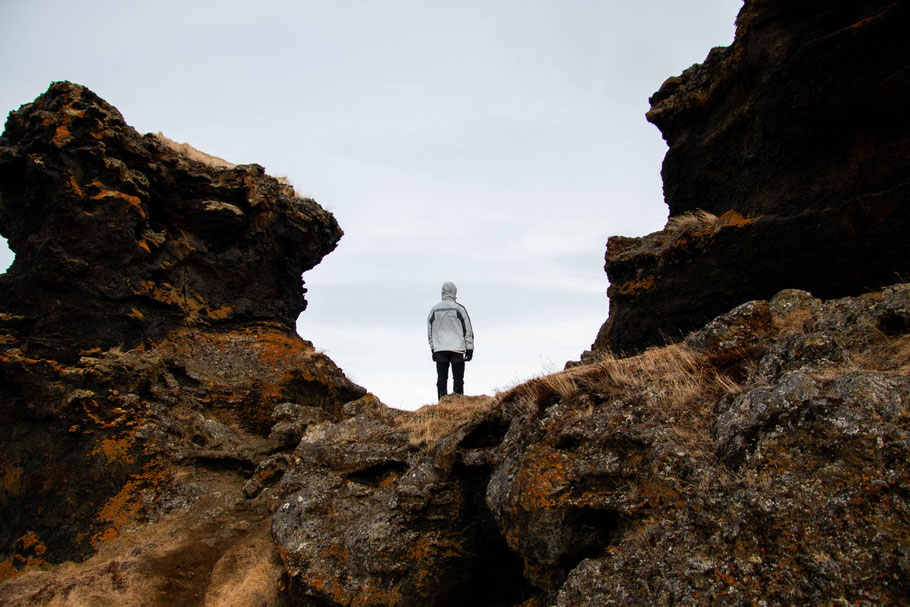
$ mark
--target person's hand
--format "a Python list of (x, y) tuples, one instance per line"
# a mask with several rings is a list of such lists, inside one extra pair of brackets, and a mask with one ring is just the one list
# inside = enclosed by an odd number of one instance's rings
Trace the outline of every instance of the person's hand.
[(471, 361), (473, 357), (473, 350), (467, 350), (465, 354), (464, 360), (467, 361)]

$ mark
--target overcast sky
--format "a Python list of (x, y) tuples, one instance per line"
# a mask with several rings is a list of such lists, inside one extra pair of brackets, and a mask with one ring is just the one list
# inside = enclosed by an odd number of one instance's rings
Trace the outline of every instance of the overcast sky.
[[(526, 379), (557, 369), (589, 347), (608, 312), (603, 256), (608, 235), (638, 236), (661, 229), (667, 218), (659, 170), (666, 147), (657, 129), (644, 120), (649, 98), (665, 79), (704, 59), (712, 47), (731, 44), (740, 0), (599, 0), (418, 0), (96, 1), (0, 0), (0, 109), (3, 115), (38, 96), (56, 79), (84, 84), (119, 109), (128, 123), (141, 132), (158, 132), (235, 163), (258, 163), (334, 213), (345, 233), (337, 249), (305, 277), (309, 307), (298, 320), (298, 332), (389, 406), (412, 409), (435, 400), (435, 372), (426, 340), (426, 316), (446, 279), (455, 282), (475, 327), (476, 352), (466, 371), (466, 393), (491, 394)], [(0, 267), (8, 267), (13, 257), (1, 240)]]

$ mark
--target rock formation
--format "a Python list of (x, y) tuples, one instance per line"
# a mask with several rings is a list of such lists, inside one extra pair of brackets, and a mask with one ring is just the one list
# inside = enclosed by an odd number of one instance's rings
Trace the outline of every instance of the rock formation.
[(254, 165), (220, 169), (197, 161), (128, 126), (117, 110), (81, 86), (62, 82), (9, 116), (0, 145), (0, 227), (17, 259), (0, 281), (0, 460), (3, 470), (0, 503), (0, 571), (5, 577), (27, 564), (85, 558), (123, 530), (173, 509), (170, 502), (196, 501), (202, 490), (185, 488), (184, 482), (200, 483), (198, 470), (254, 470), (262, 458), (280, 447), (268, 439), (276, 406), (285, 402), (317, 408), (332, 418), (342, 417), (342, 405), (366, 394), (294, 332), (294, 321), (305, 305), (300, 275), (333, 249), (342, 234), (334, 218), (312, 200), (304, 199)]
[[(649, 115), (671, 142), (664, 172), (671, 217), (665, 230), (642, 239), (610, 239), (611, 316), (597, 343), (601, 355), (490, 397), (457, 397), (414, 413), (390, 410), (292, 332), (294, 318), (304, 305), (300, 274), (333, 248), (341, 233), (329, 214), (255, 167), (215, 163), (128, 128), (116, 110), (82, 87), (62, 82), (11, 116), (0, 142), (0, 226), (18, 257), (0, 285), (0, 603), (13, 607), (40, 604), (275, 606), (502, 606), (903, 604), (910, 591), (910, 285), (892, 281), (906, 266), (907, 123), (897, 110), (907, 98), (906, 9), (896, 2), (784, 4), (781, 0), (751, 0), (739, 15), (737, 42), (660, 88)], [(678, 334), (678, 341), (623, 358), (608, 353), (634, 352)]]
[(291, 595), (312, 598), (316, 604), (345, 605), (516, 605), (534, 593), (533, 588), (521, 575), (521, 565), (500, 534), (484, 500), (489, 474), (488, 449), (477, 449), (477, 437), (485, 436), (485, 429), (472, 432), (474, 425), (463, 425), (432, 449), (417, 449), (400, 419), (412, 415), (376, 406), (349, 420), (309, 428), (294, 452), (292, 464), (276, 489), (282, 499), (272, 520), (272, 533), (289, 574)]
[(631, 353), (676, 339), (743, 301), (768, 298), (783, 288), (800, 288), (825, 298), (863, 293), (907, 278), (910, 256), (910, 119), (904, 109), (910, 102), (910, 42), (905, 34), (910, 24), (910, 7), (894, 0), (789, 3), (779, 0), (748, 0), (737, 19), (736, 39), (730, 47), (713, 49), (705, 61), (668, 80), (652, 97), (648, 120), (658, 126), (669, 146), (662, 172), (670, 220), (665, 230), (642, 238), (613, 237), (608, 242), (605, 268), (611, 282), (609, 318), (597, 337), (593, 350)]
[(333, 250), (342, 233), (333, 217), (311, 200), (297, 197), (291, 187), (265, 175), (263, 168), (253, 164), (224, 170), (192, 160), (151, 135), (142, 136), (126, 125), (118, 111), (81, 86), (57, 82), (39, 99), (10, 114), (2, 142), (0, 227), (17, 259), (3, 278), (3, 305), (6, 312), (22, 317), (21, 333), (28, 336), (31, 348), (50, 348), (53, 354), (74, 358), (80, 349), (118, 345), (129, 348), (163, 338), (176, 328), (186, 326), (231, 327), (250, 322), (270, 322), (291, 328), (305, 304), (300, 276)]
[[(534, 380), (500, 395), (470, 419), (420, 448), (414, 446), (415, 427), (408, 414), (371, 407), (352, 419), (308, 427), (275, 489), (281, 497), (271, 529), (289, 573), (291, 593), (320, 605), (559, 605), (900, 604), (910, 592), (910, 553), (905, 539), (910, 527), (910, 284), (864, 296), (823, 302), (804, 291), (784, 290), (768, 301), (750, 301), (713, 320), (683, 342), (624, 359), (607, 359)], [(422, 412), (426, 423), (441, 423), (450, 412), (445, 405)]]
[[(803, 291), (785, 290), (768, 301), (750, 301), (718, 317), (680, 343), (621, 359), (609, 358), (530, 381), (477, 405), (461, 401), (413, 414), (389, 410), (370, 395), (344, 405), (341, 420), (318, 409), (286, 403), (276, 408), (269, 438), (255, 440), (210, 417), (177, 409), (147, 422), (136, 435), (155, 435), (161, 448), (186, 453), (181, 466), (142, 493), (156, 499), (147, 516), (121, 532), (94, 536), (100, 553), (81, 565), (27, 573), (0, 585), (0, 600), (13, 606), (74, 597), (117, 604), (165, 604), (177, 597), (189, 604), (264, 605), (559, 605), (900, 604), (910, 592), (910, 556), (905, 539), (910, 528), (910, 285), (903, 284), (861, 297), (822, 301)], [(38, 566), (45, 546), (38, 535), (26, 532), (16, 543), (18, 563)], [(141, 485), (121, 493), (125, 506)], [(137, 601), (140, 591), (152, 587), (151, 600)], [(463, 419), (453, 417), (471, 406), (477, 407)], [(120, 443), (110, 440), (99, 449), (116, 449)]]

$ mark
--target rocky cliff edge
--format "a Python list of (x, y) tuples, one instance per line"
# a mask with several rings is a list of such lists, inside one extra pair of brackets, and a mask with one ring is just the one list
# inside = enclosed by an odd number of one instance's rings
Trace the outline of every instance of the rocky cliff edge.
[(904, 108), (910, 103), (910, 39), (904, 34), (910, 26), (910, 7), (892, 0), (791, 3), (783, 0), (747, 0), (738, 16), (735, 42), (730, 47), (713, 49), (705, 61), (666, 81), (652, 97), (648, 120), (657, 125), (669, 146), (661, 171), (670, 220), (663, 231), (640, 238), (611, 237), (607, 245), (605, 269), (609, 278), (610, 315), (597, 337), (592, 350), (629, 354), (675, 340), (743, 301), (769, 298), (782, 289), (800, 288), (824, 298), (856, 295), (907, 279), (910, 258), (910, 119)]
[(129, 529), (155, 522), (172, 511), (185, 513), (229, 487), (237, 490), (217, 507), (230, 509), (237, 522), (263, 521), (262, 511), (252, 507), (233, 508), (233, 501), (260, 461), (282, 449), (312, 419), (341, 419), (352, 414), (343, 407), (367, 394), (294, 332), (294, 321), (305, 305), (301, 274), (334, 248), (342, 233), (333, 217), (313, 201), (302, 197), (255, 165), (228, 167), (198, 161), (153, 135), (142, 136), (126, 124), (118, 111), (83, 86), (59, 81), (40, 97), (10, 114), (0, 144), (0, 228), (17, 257), (0, 281), (0, 558), (0, 578), (15, 575), (24, 568), (85, 559)]
[[(52, 312), (78, 306), (57, 292), (60, 272), (38, 273), (25, 254), (0, 321), (3, 560), (0, 602), (11, 605), (104, 603), (122, 605), (901, 605), (910, 594), (910, 286), (894, 284), (847, 298), (788, 288), (746, 298), (744, 290), (729, 289), (735, 302), (706, 298), (696, 314), (673, 326), (680, 339), (626, 358), (612, 357), (605, 347), (574, 368), (539, 378), (494, 396), (447, 401), (415, 413), (394, 412), (348, 382), (332, 364), (290, 333), (288, 311), (300, 305), (300, 288), (272, 277), (287, 298), (266, 308), (257, 296), (238, 304), (214, 287), (212, 299), (122, 295), (102, 270), (68, 287), (100, 312), (111, 306), (123, 336), (65, 332), (65, 315), (41, 317), (43, 303)], [(25, 195), (0, 190), (0, 225), (16, 251), (76, 270), (81, 257), (53, 250), (52, 231), (39, 235), (81, 154), (98, 159), (94, 140), (111, 147), (104, 128), (52, 162), (80, 131), (66, 124), (88, 106), (57, 105), (49, 117), (36, 113), (23, 133), (47, 127), (41, 143), (16, 160), (18, 144), (4, 138), (0, 157), (3, 184), (47, 164), (42, 149), (56, 168)], [(752, 243), (760, 256), (785, 253), (747, 235), (775, 236), (773, 216), (782, 226), (802, 226), (786, 205), (724, 208), (703, 205), (674, 209), (675, 222), (652, 240), (678, 257), (653, 255), (648, 242), (619, 241), (619, 248), (658, 259), (633, 279), (613, 282), (620, 291), (636, 297), (665, 282), (656, 270), (675, 258), (693, 280), (698, 247), (728, 271), (734, 249), (714, 241)], [(783, 71), (814, 51), (879, 33), (907, 14), (900, 4), (747, 2), (740, 17), (738, 40), (753, 36), (753, 50), (784, 54)], [(850, 203), (806, 211), (823, 234), (860, 234), (870, 243), (877, 227), (904, 226), (885, 190), (860, 198), (859, 224), (848, 222)], [(669, 103), (664, 133), (682, 129), (727, 96), (700, 87), (739, 63), (689, 72), (687, 83), (667, 83), (655, 104)], [(181, 284), (180, 293), (206, 293), (206, 255), (187, 261), (186, 272), (168, 275), (164, 265), (150, 278)], [(108, 216), (138, 218), (130, 188), (109, 196), (76, 179), (85, 206), (99, 200), (118, 209)], [(192, 216), (174, 215), (177, 225), (194, 225), (212, 209), (252, 217), (236, 197), (195, 205)], [(145, 229), (126, 232), (111, 260), (124, 273)], [(879, 145), (891, 135), (879, 132), (871, 149), (884, 173), (899, 178), (900, 159)], [(683, 304), (703, 283), (681, 280), (674, 296)], [(788, 36), (794, 22), (839, 25)], [(640, 300), (639, 316), (664, 314), (657, 300)], [(670, 139), (671, 149), (700, 139), (701, 128)], [(143, 166), (143, 153), (119, 158), (130, 171)], [(762, 80), (741, 80), (740, 93), (760, 89)], [(180, 243), (207, 229), (173, 231)], [(642, 350), (645, 336), (627, 336), (630, 349)], [(903, 88), (900, 70), (882, 84)], [(206, 181), (234, 180), (205, 168)], [(274, 213), (246, 226), (269, 225)], [(259, 172), (237, 166), (231, 176)]]

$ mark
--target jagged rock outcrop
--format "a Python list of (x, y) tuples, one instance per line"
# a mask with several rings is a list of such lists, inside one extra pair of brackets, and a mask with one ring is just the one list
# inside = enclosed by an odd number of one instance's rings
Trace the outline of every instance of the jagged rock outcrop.
[[(859, 113), (856, 103), (897, 110), (907, 98), (906, 8), (895, 2), (806, 4), (748, 1), (739, 16), (737, 42), (661, 88), (649, 114), (672, 145), (664, 170), (672, 219), (665, 231), (642, 239), (610, 239), (611, 316), (598, 344), (628, 354), (665, 337), (679, 342), (623, 358), (602, 356), (487, 398), (448, 401), (416, 413), (394, 412), (352, 382), (292, 330), (303, 303), (299, 274), (333, 248), (340, 234), (329, 215), (255, 167), (209, 166), (126, 126), (115, 110), (81, 87), (62, 82), (12, 116), (0, 144), (0, 228), (18, 254), (12, 270), (0, 278), (0, 591), (0, 603), (14, 607), (37, 604), (334, 606), (483, 604), (493, 606), (903, 604), (910, 591), (910, 287), (898, 283), (860, 296), (838, 296), (888, 283), (906, 264), (907, 119), (898, 112)], [(862, 82), (859, 97), (833, 92)]]
[[(908, 443), (910, 287), (902, 285), (863, 297), (822, 302), (801, 291), (784, 291), (768, 302), (750, 302), (720, 317), (687, 339), (689, 348), (721, 365), (692, 368), (715, 384), (717, 376), (735, 381), (719, 398), (657, 413), (662, 427), (648, 436), (636, 421), (638, 408), (619, 401), (586, 419), (569, 423), (569, 428), (615, 427), (620, 435), (636, 434), (637, 446), (615, 453), (635, 463), (621, 475), (590, 470), (586, 477), (597, 481), (613, 502), (620, 496), (639, 501), (634, 516), (623, 516), (613, 543), (602, 555), (581, 561), (558, 591), (558, 605), (733, 604), (835, 604), (874, 605), (902, 603), (910, 591), (908, 571)], [(643, 392), (644, 402), (662, 399), (658, 385)]]
[(315, 604), (381, 606), (467, 605), (517, 605), (536, 593), (521, 574), (521, 562), (510, 551), (484, 501), (489, 476), (491, 445), (501, 440), (494, 425), (464, 424), (429, 450), (416, 448), (401, 420), (412, 414), (375, 407), (343, 422), (310, 427), (293, 453), (293, 463), (275, 490), (283, 497), (272, 520), (272, 533), (289, 574), (291, 596), (311, 598)]
[[(688, 336), (687, 341), (623, 359), (608, 359), (539, 378), (499, 395), (489, 408), (428, 447), (414, 448), (402, 421), (413, 415), (374, 409), (344, 421), (309, 427), (275, 491), (283, 496), (271, 527), (291, 577), (291, 594), (321, 605), (441, 605), (473, 603), (491, 605), (689, 605), (900, 604), (910, 592), (910, 424), (910, 285), (899, 285), (862, 297), (822, 301), (803, 291), (785, 290), (768, 301), (747, 302)], [(440, 420), (426, 411), (425, 424)]]
[(83, 87), (65, 82), (53, 84), (44, 95), (10, 114), (0, 146), (0, 229), (17, 257), (0, 284), (4, 312), (15, 315), (32, 349), (47, 348), (55, 354), (76, 357), (81, 349), (119, 345), (129, 348), (165, 337), (176, 328), (199, 325), (231, 327), (250, 322), (273, 322), (291, 328), (305, 305), (301, 274), (316, 265), (336, 244), (342, 233), (333, 217), (313, 201), (297, 196), (291, 187), (267, 176), (260, 165), (243, 165), (224, 170), (197, 162), (167, 146), (155, 135), (142, 136), (126, 124), (117, 110)]
[[(196, 410), (159, 411), (160, 418), (147, 418), (135, 435), (172, 453), (184, 452), (182, 463), (140, 493), (147, 514), (108, 538), (100, 526), (99, 553), (82, 564), (30, 572), (0, 584), (0, 602), (15, 606), (67, 599), (123, 605), (144, 604), (308, 605), (600, 605), (902, 604), (910, 589), (910, 321), (910, 285), (900, 284), (865, 296), (823, 301), (804, 291), (785, 290), (769, 300), (750, 301), (711, 321), (683, 342), (625, 358), (609, 358), (532, 380), (492, 398), (444, 403), (416, 413), (390, 411), (370, 395), (345, 404), (342, 420), (313, 408), (284, 402), (275, 408), (270, 439), (242, 432)], [(132, 352), (111, 351), (91, 363), (98, 373), (131, 373), (143, 367)], [(28, 533), (17, 539), (17, 556), (22, 565), (39, 565), (46, 548), (40, 535)], [(103, 510), (114, 517), (129, 509), (141, 482), (135, 484)], [(103, 440), (98, 449), (116, 451), (123, 442)], [(4, 473), (5, 492), (15, 475)], [(297, 448), (281, 450), (298, 436)]]
[[(610, 281), (610, 314), (592, 349), (631, 354), (651, 345), (673, 341), (743, 301), (768, 298), (783, 288), (800, 288), (825, 298), (863, 293), (907, 278), (910, 256), (910, 119), (904, 109), (910, 102), (910, 40), (905, 34), (910, 26), (910, 7), (894, 0), (791, 3), (783, 0), (747, 0), (737, 19), (736, 39), (730, 47), (713, 49), (705, 61), (666, 81), (652, 99), (647, 119), (659, 127), (669, 146), (662, 173), (670, 220), (666, 230), (640, 238), (613, 237), (608, 242), (605, 267)], [(687, 213), (707, 213), (686, 223)]]
[[(223, 168), (200, 162), (128, 127), (117, 110), (82, 86), (60, 81), (33, 102), (10, 114), (0, 145), (0, 228), (17, 257), (0, 283), (0, 578), (16, 574), (22, 567), (85, 559), (133, 526), (197, 508), (210, 487), (245, 483), (263, 460), (289, 446), (287, 436), (272, 429), (288, 418), (279, 405), (315, 408), (334, 421), (347, 416), (342, 407), (366, 394), (327, 358), (295, 334), (294, 321), (305, 305), (301, 275), (334, 248), (342, 233), (333, 217), (312, 200), (304, 199), (254, 165)], [(238, 518), (268, 528), (262, 505), (234, 511)], [(309, 421), (298, 418), (296, 431), (302, 434)]]

